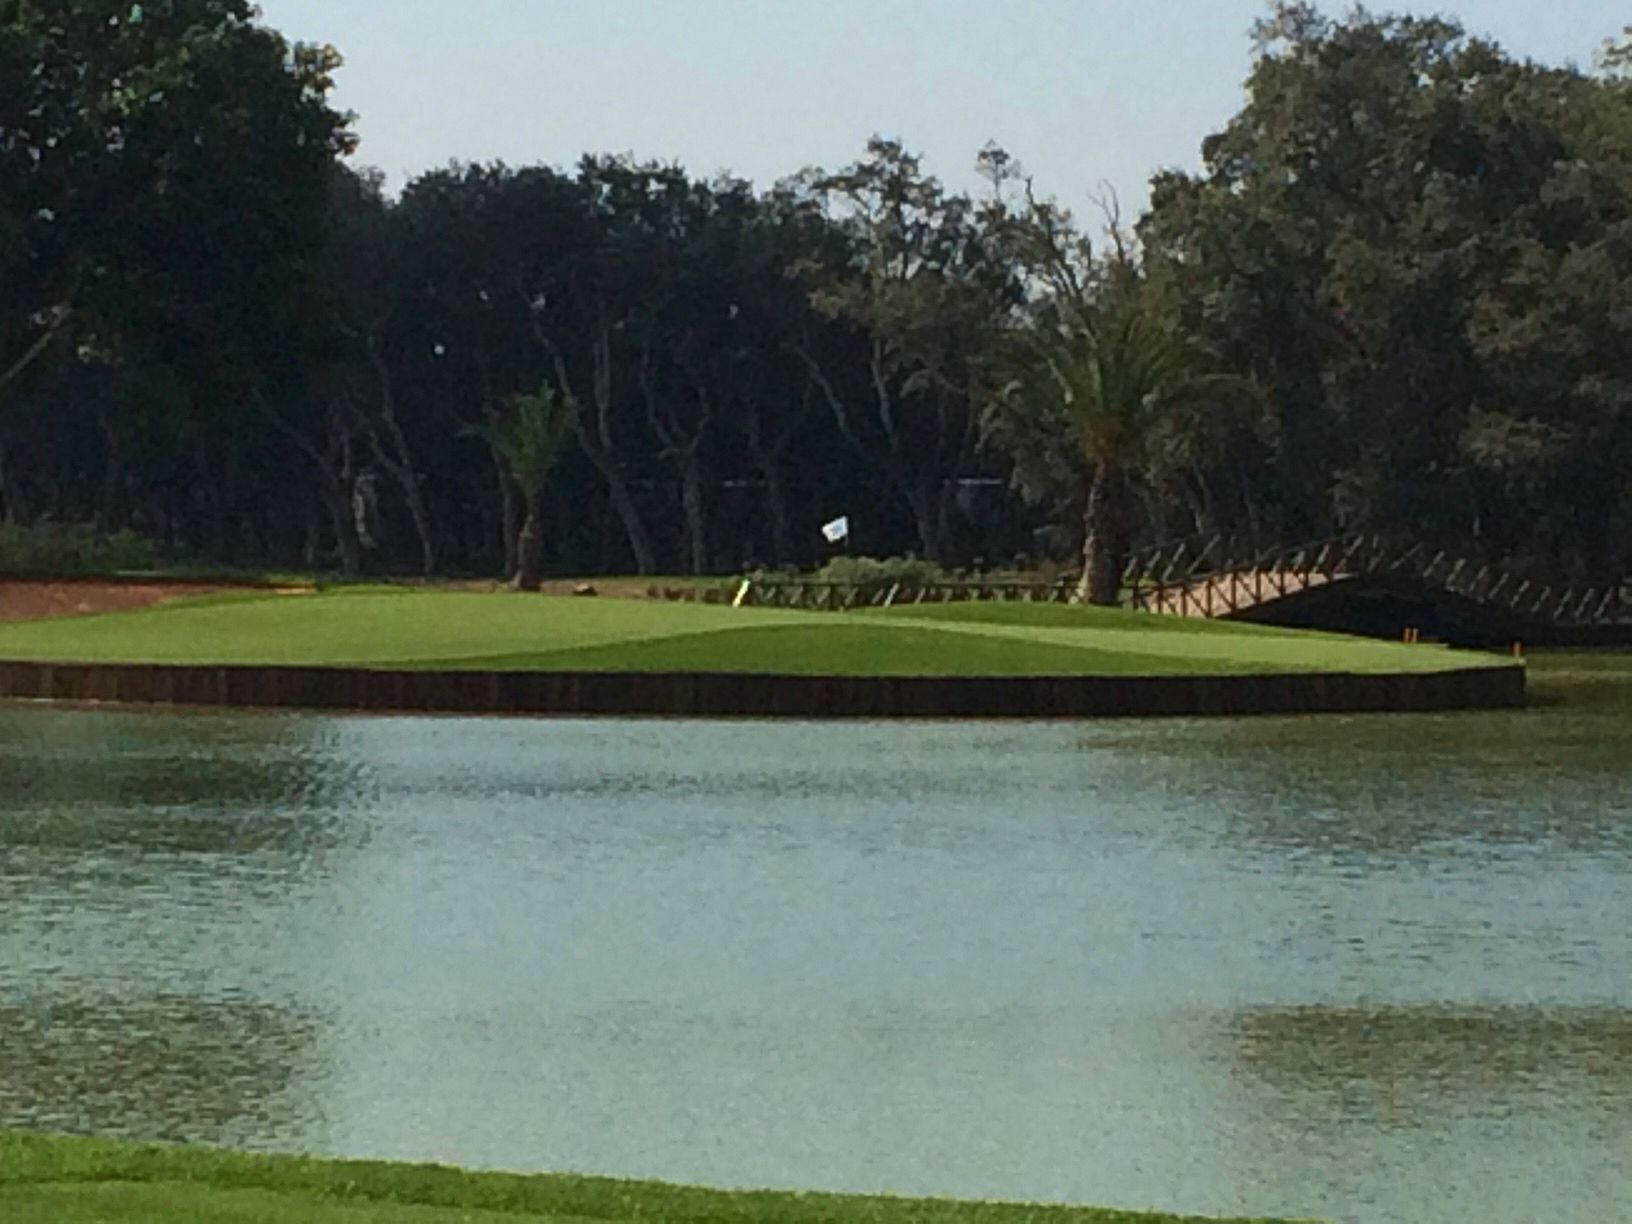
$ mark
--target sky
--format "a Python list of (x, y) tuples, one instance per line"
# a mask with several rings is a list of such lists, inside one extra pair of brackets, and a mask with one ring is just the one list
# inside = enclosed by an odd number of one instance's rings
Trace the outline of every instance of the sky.
[[(856, 161), (873, 133), (899, 138), (951, 187), (975, 189), (974, 156), (989, 140), (999, 142), (1033, 174), (1040, 192), (1083, 212), (1111, 188), (1131, 216), (1144, 204), (1149, 176), (1163, 167), (1197, 168), (1201, 141), (1239, 108), (1250, 59), (1249, 27), (1269, 9), (1265, 0), (458, 0), (259, 0), (266, 22), (296, 41), (331, 43), (346, 56), (335, 101), (358, 114), (359, 163), (382, 168), (392, 186), (454, 160), (571, 166), (586, 151), (679, 161), (696, 176), (729, 171), (764, 186), (811, 165), (835, 169)], [(1443, 0), (1429, 10), (1457, 16), (1472, 32), (1494, 37), (1514, 54), (1547, 62), (1590, 64), (1598, 48), (1632, 19), (1626, 0)]]

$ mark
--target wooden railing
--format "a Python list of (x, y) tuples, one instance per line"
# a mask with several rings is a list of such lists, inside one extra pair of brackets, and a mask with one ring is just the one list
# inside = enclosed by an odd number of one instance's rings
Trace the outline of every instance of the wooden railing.
[(1074, 578), (1051, 581), (959, 579), (916, 583), (874, 584), (862, 585), (781, 578), (745, 579), (734, 601), (739, 606), (758, 606), (840, 611), (858, 608), (975, 601), (1038, 602), (1068, 603), (1076, 600), (1077, 583)]
[(1236, 615), (1260, 604), (1340, 580), (1368, 578), (1442, 592), (1540, 624), (1576, 627), (1632, 624), (1632, 593), (1625, 584), (1577, 583), (1527, 576), (1494, 562), (1481, 562), (1421, 543), (1405, 545), (1374, 535), (1357, 535), (1292, 546), (1255, 547), (1221, 536), (1144, 550), (1133, 557), (1126, 573), (1131, 605), (1145, 610), (1203, 617)]
[[(1124, 577), (1124, 604), (1143, 611), (1202, 618), (1227, 617), (1331, 583), (1366, 578), (1450, 595), (1502, 610), (1522, 620), (1555, 627), (1632, 626), (1632, 590), (1625, 584), (1584, 584), (1542, 580), (1490, 562), (1481, 562), (1422, 544), (1399, 544), (1377, 535), (1353, 535), (1289, 546), (1264, 546), (1225, 536), (1198, 538), (1141, 550), (1131, 558)], [(949, 579), (928, 582), (860, 585), (778, 577), (745, 579), (733, 598), (737, 605), (839, 611), (861, 608), (984, 600), (989, 601), (1075, 603), (1081, 597), (1078, 577), (1053, 579)]]

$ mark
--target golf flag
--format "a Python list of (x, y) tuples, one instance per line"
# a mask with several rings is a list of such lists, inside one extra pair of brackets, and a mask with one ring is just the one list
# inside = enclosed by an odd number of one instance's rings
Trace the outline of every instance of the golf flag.
[(821, 532), (825, 540), (829, 543), (835, 544), (848, 539), (850, 532), (848, 516), (841, 516), (821, 526)]

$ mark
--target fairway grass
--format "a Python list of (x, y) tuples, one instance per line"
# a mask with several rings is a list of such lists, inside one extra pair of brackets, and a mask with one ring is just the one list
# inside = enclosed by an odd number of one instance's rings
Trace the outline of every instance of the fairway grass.
[(789, 1224), (904, 1224), (909, 1221), (930, 1224), (1175, 1224), (1185, 1217), (1079, 1208), (766, 1191), (736, 1192), (578, 1176), (475, 1173), (440, 1166), (335, 1161), (0, 1132), (0, 1219), (9, 1224), (363, 1224), (495, 1224), (518, 1221), (652, 1221)]
[(840, 614), (643, 601), (372, 588), (307, 595), (243, 594), (187, 599), (145, 610), (0, 625), (0, 661), (302, 666), (396, 669), (726, 673), (853, 676), (1150, 676), (1346, 672), (1377, 674), (1448, 670), (1501, 663), (1493, 656), (1330, 635), (1076, 606), (1012, 603), (928, 605)]

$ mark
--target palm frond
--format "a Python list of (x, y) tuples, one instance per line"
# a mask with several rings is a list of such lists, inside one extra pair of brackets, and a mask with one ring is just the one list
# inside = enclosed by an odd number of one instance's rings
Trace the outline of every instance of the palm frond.
[(1073, 420), (1087, 460), (1094, 464), (1109, 459), (1125, 463), (1136, 461), (1144, 438), (1161, 415), (1177, 403), (1220, 382), (1209, 354), (1190, 338), (1158, 318), (1135, 299), (1108, 304), (1093, 318), (1070, 327), (1052, 344), (1041, 365)]
[(577, 406), (574, 400), (545, 384), (536, 392), (513, 395), (506, 401), (503, 413), (488, 426), (478, 431), (488, 440), (517, 487), (528, 497), (535, 496), (542, 489), (564, 446), (576, 416)]

